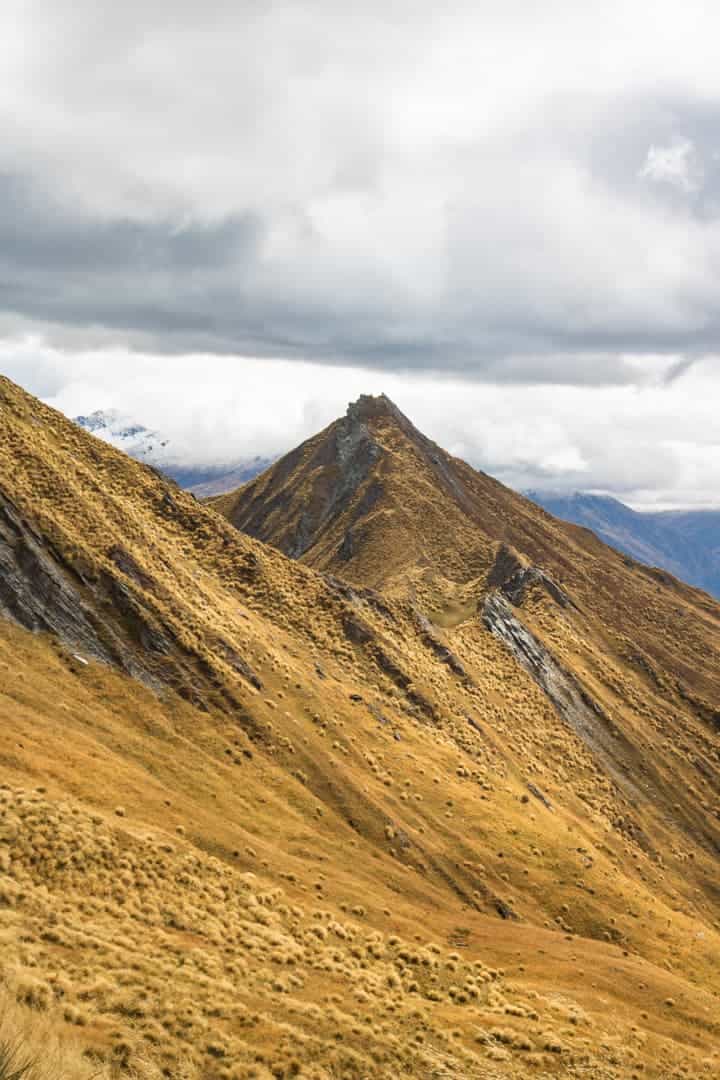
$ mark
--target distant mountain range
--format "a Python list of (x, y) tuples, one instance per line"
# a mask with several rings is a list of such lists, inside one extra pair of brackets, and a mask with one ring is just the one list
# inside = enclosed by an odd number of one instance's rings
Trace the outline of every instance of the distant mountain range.
[(525, 493), (527, 497), (556, 517), (590, 529), (605, 542), (644, 563), (665, 569), (685, 581), (704, 589), (716, 597), (720, 597), (720, 510), (690, 510), (655, 512), (637, 512), (613, 497), (577, 492), (571, 495), (556, 492), (532, 490)]
[(158, 432), (122, 416), (116, 409), (94, 411), (88, 415), (75, 416), (74, 420), (79, 426), (126, 453), (134, 459), (156, 468), (185, 488), (202, 498), (222, 493), (238, 487), (261, 472), (271, 464), (271, 460), (260, 456), (210, 465), (193, 465), (181, 461), (170, 439)]

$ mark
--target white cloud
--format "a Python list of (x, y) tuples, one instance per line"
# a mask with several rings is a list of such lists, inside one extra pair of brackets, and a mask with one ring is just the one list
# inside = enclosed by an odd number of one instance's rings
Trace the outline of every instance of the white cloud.
[(641, 177), (655, 182), (669, 184), (687, 193), (695, 192), (700, 188), (703, 178), (702, 168), (697, 159), (696, 149), (692, 141), (686, 138), (678, 137), (666, 146), (650, 146), (646, 159), (640, 172)]
[(635, 506), (720, 506), (720, 443), (717, 436), (716, 403), (720, 396), (720, 366), (716, 358), (702, 361), (666, 380), (674, 364), (633, 360), (635, 385), (596, 387), (481, 383), (427, 375), (401, 374), (255, 358), (196, 356), (167, 358), (115, 350), (96, 353), (59, 352), (31, 341), (13, 344), (0, 341), (0, 368), (70, 415), (111, 407), (167, 436), (181, 461), (188, 464), (217, 464), (250, 457), (279, 455), (331, 422), (361, 393), (387, 393), (418, 427), (452, 452), (517, 488), (541, 487), (609, 491)]
[(720, 8), (703, 0), (612, 0), (593, 6), (570, 0), (482, 0), (341, 4), (333, 0), (123, 0), (5, 0), (0, 9), (0, 366), (71, 412), (115, 405), (170, 433), (187, 454), (214, 461), (238, 453), (280, 451), (334, 417), (358, 392), (385, 390), (433, 435), (516, 485), (552, 482), (609, 488), (633, 500), (718, 501), (717, 451), (707, 443), (718, 386), (706, 356), (720, 356), (720, 323), (715, 284), (720, 273), (720, 72), (714, 43), (720, 38)]
[(151, 352), (253, 354), (393, 368), (429, 368), (504, 378), (622, 380), (621, 353), (695, 351), (719, 346), (720, 324), (713, 286), (720, 261), (718, 214), (697, 214), (691, 199), (673, 215), (656, 195), (658, 187), (695, 194), (703, 161), (709, 182), (720, 103), (720, 77), (713, 44), (720, 36), (720, 10), (699, 0), (628, 3), (610, 0), (596, 11), (570, 0), (489, 2), (336, 4), (326, 0), (278, 3), (178, 0), (6, 0), (0, 7), (0, 270), (5, 310), (60, 342), (70, 333), (87, 345), (105, 339)]

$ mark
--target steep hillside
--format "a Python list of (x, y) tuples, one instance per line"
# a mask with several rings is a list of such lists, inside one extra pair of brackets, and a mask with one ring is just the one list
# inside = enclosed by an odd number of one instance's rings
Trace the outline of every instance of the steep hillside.
[(494, 561), (493, 539), (506, 540), (525, 552), (539, 554), (544, 544), (555, 544), (551, 529), (543, 526), (536, 509), (485, 474), (476, 472), (422, 435), (388, 398), (362, 396), (338, 421), (275, 463), (271, 468), (235, 492), (221, 496), (212, 504), (239, 528), (313, 567), (340, 573), (349, 580), (391, 589), (396, 577), (405, 582), (409, 568), (432, 571), (439, 567), (447, 580), (488, 573)]
[[(706, 596), (605, 546), (587, 531), (555, 520), (526, 500), (455, 459), (420, 434), (387, 399), (361, 398), (342, 418), (233, 495), (214, 502), (238, 526), (269, 541), (309, 565), (339, 573), (356, 585), (373, 585), (412, 604), (421, 618), (444, 630), (446, 645), (465, 662), (469, 651), (485, 648), (488, 629), (532, 679), (539, 690), (582, 740), (595, 765), (629, 801), (619, 819), (655, 858), (668, 820), (700, 841), (713, 865), (720, 843), (717, 805), (720, 680), (720, 608)], [(538, 754), (540, 769), (548, 759)]]
[(607, 543), (644, 563), (667, 570), (688, 583), (705, 589), (716, 597), (720, 596), (720, 511), (705, 510), (693, 511), (636, 512), (614, 498), (577, 492), (571, 495), (540, 491), (529, 491), (526, 496), (559, 518), (589, 528)]
[(309, 566), (341, 575), (350, 582), (383, 589), (388, 594), (413, 599), (425, 615), (447, 628), (477, 619), (488, 593), (517, 575), (545, 573), (545, 594), (551, 599), (553, 583), (570, 595), (572, 605), (555, 596), (555, 607), (565, 612), (559, 626), (571, 620), (589, 620), (600, 639), (598, 649), (634, 657), (639, 673), (655, 670), (682, 683), (681, 691), (699, 695), (698, 711), (712, 717), (720, 696), (720, 662), (717, 655), (719, 606), (706, 596), (607, 547), (589, 531), (555, 519), (531, 502), (450, 455), (421, 435), (388, 399), (361, 397), (342, 418), (237, 491), (211, 501), (239, 529), (272, 545)]
[[(524, 1077), (528, 1075), (608, 1078), (713, 1076), (717, 1072), (720, 917), (717, 876), (720, 741), (716, 726), (718, 609), (705, 598), (625, 564), (584, 533), (562, 528), (522, 500), (510, 530), (537, 562), (567, 535), (566, 580), (557, 586), (508, 549), (478, 532), (473, 550), (459, 551), (461, 510), (445, 526), (454, 578), (430, 566), (443, 538), (413, 529), (409, 502), (393, 507), (412, 550), (392, 564), (387, 595), (357, 583), (359, 565), (373, 567), (390, 535), (370, 522), (371, 559), (347, 562), (356, 583), (327, 576), (240, 533), (210, 508), (0, 380), (0, 874), (1, 995), (29, 1018), (41, 1014), (62, 1044), (108, 1072), (145, 1077)], [(429, 526), (431, 479), (408, 472), (427, 453), (440, 501), (458, 480), (451, 461), (426, 442), (418, 452), (394, 435), (410, 491), (423, 499)], [(660, 644), (652, 656), (607, 622), (589, 604), (604, 575), (609, 596)], [(508, 493), (483, 477), (490, 519), (502, 522)], [(664, 663), (670, 632), (658, 618), (672, 616), (682, 674)], [(637, 582), (629, 598), (608, 581), (616, 566)], [(383, 458), (367, 445), (347, 459)], [(44, 1035), (28, 1043), (35, 1055), (48, 1052)], [(382, 480), (395, 486), (387, 452)], [(393, 517), (381, 494), (377, 512)], [(408, 558), (424, 550), (424, 567)]]

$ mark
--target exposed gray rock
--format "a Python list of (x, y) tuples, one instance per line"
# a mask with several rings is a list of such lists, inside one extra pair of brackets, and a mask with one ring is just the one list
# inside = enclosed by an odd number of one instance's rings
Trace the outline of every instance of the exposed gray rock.
[[(152, 605), (153, 580), (124, 548), (117, 545), (108, 551), (108, 560), (117, 572), (86, 565), (80, 557), (71, 564), (21, 513), (11, 500), (0, 491), (0, 615), (33, 632), (47, 632), (66, 644), (84, 665), (87, 657), (114, 666), (156, 690), (170, 684), (193, 700), (202, 698), (202, 687), (194, 688), (198, 672), (212, 682), (215, 672), (202, 670), (203, 659), (181, 646), (170, 627), (165, 626)], [(217, 648), (239, 675), (258, 688), (261, 684), (249, 666), (230, 645), (218, 641)]]
[(497, 552), (494, 563), (488, 575), (487, 584), (489, 588), (498, 588), (511, 603), (516, 606), (522, 605), (528, 590), (538, 584), (562, 607), (574, 606), (572, 600), (550, 576), (538, 567), (529, 564), (507, 545), (501, 544)]
[(352, 528), (348, 529), (345, 533), (343, 540), (338, 551), (339, 558), (343, 561), (349, 561), (355, 554), (355, 540)]
[(553, 807), (550, 801), (538, 787), (533, 782), (528, 782), (527, 787), (529, 792), (545, 806), (549, 810), (553, 811)]
[(129, 578), (138, 584), (141, 588), (153, 590), (155, 584), (152, 579), (148, 576), (133, 557), (125, 548), (120, 545), (113, 545), (108, 552), (108, 556), (118, 569), (119, 569)]
[(57, 636), (93, 658), (108, 663), (118, 663), (123, 651), (111, 627), (98, 625), (97, 615), (85, 601), (83, 595), (85, 581), (53, 553), (11, 502), (0, 494), (0, 614), (35, 632), (47, 632)]
[(518, 606), (522, 604), (529, 589), (534, 585), (539, 585), (562, 607), (569, 607), (572, 603), (569, 597), (544, 571), (534, 566), (530, 566), (519, 571), (501, 586), (502, 592), (514, 605)]
[(429, 648), (440, 661), (448, 666), (454, 673), (467, 682), (472, 682), (460, 660), (445, 643), (439, 640), (431, 623), (422, 613), (414, 611), (415, 622), (424, 645)]
[(375, 636), (374, 632), (371, 626), (364, 621), (358, 614), (351, 609), (347, 609), (342, 614), (342, 624), (344, 633), (348, 640), (354, 644), (362, 645), (372, 641)]
[(497, 592), (486, 596), (482, 611), (483, 622), (494, 635), (499, 638), (545, 693), (561, 717), (576, 733), (592, 753), (598, 757), (620, 788), (632, 799), (643, 798), (642, 793), (629, 772), (626, 762), (633, 753), (632, 747), (624, 740), (600, 705), (594, 701), (572, 674), (565, 670), (545, 647), (516, 617), (504, 596)]

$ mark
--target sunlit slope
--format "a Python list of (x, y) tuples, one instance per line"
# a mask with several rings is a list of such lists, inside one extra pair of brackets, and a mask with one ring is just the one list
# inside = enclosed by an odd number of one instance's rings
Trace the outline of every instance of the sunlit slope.
[(342, 573), (348, 580), (383, 586), (392, 584), (396, 575), (414, 566), (442, 572), (449, 580), (462, 581), (489, 572), (494, 562), (497, 541), (511, 544), (537, 563), (546, 560), (569, 575), (577, 574), (576, 553), (587, 549), (592, 554), (605, 548), (590, 533), (561, 523), (484, 473), (478, 472), (428, 439), (386, 397), (362, 397), (348, 407), (346, 415), (284, 457), (259, 476), (236, 491), (213, 498), (212, 503), (240, 529), (313, 566)]
[[(0, 765), (2, 806), (0, 926), (5, 992), (46, 1013), (108, 1061), (183, 1076), (524, 1076), (530, 1073), (625, 1078), (642, 1062), (647, 1076), (714, 1075), (719, 915), (712, 886), (716, 858), (696, 821), (711, 818), (715, 787), (689, 760), (703, 734), (708, 762), (717, 750), (709, 727), (681, 712), (682, 744), (657, 760), (658, 776), (683, 779), (676, 812), (638, 799), (572, 728), (506, 646), (475, 618), (446, 633), (428, 624), (414, 605), (328, 579), (237, 532), (213, 511), (81, 432), (4, 381), (0, 385), (0, 603), (11, 619), (0, 624)], [(577, 623), (537, 584), (522, 601), (522, 618), (540, 634), (551, 622), (560, 655), (583, 647)], [(606, 668), (586, 672), (606, 707), (613, 680), (627, 674)], [(628, 699), (627, 720), (655, 741), (654, 723)], [(650, 690), (646, 708), (660, 710), (661, 692)]]
[[(312, 793), (282, 762), (241, 739), (233, 725), (177, 699), (162, 703), (150, 691), (101, 665), (77, 666), (70, 653), (10, 628), (2, 638), (2, 878), (3, 977), (7, 992), (68, 1028), (101, 1059), (127, 1067), (155, 1065), (175, 1076), (253, 1075), (259, 1060), (289, 1076), (299, 1064), (307, 1076), (525, 1076), (530, 1068), (552, 1075), (630, 1076), (639, 1061), (657, 1077), (685, 1063), (689, 1075), (714, 1075), (717, 937), (709, 924), (653, 894), (664, 885), (656, 868), (629, 845), (605, 836), (599, 843), (550, 782), (542, 789), (553, 810), (526, 794), (498, 760), (466, 777), (456, 774), (474, 763), (430, 734), (399, 722), (405, 750), (368, 721), (312, 723), (297, 712), (292, 738), (306, 741), (323, 780)], [(346, 764), (329, 739), (353, 753), (358, 742), (381, 770)], [(488, 890), (512, 908), (518, 920), (485, 913)], [(356, 817), (350, 826), (337, 800), (353, 798)], [(622, 865), (641, 857), (635, 881)]]
[[(483, 586), (496, 568), (499, 549), (509, 547), (571, 589), (576, 602), (586, 601), (609, 628), (632, 616), (634, 633), (640, 630), (660, 649), (666, 640), (675, 642), (673, 652), (688, 653), (711, 634), (717, 644), (720, 606), (706, 595), (607, 547), (590, 531), (552, 517), (534, 503), (449, 454), (422, 434), (387, 398), (362, 396), (342, 417), (236, 491), (215, 498), (210, 502), (242, 531), (271, 544), (305, 564), (337, 573), (352, 582), (394, 590), (415, 587), (417, 597), (431, 603), (433, 591), (462, 592), (462, 586)], [(710, 671), (716, 693), (720, 676), (715, 664)], [(472, 594), (462, 612), (471, 611)], [(682, 633), (675, 631), (678, 616)], [(688, 611), (701, 622), (689, 620)]]
[(451, 456), (424, 437), (386, 398), (362, 398), (349, 408), (346, 416), (294, 451), (253, 482), (214, 503), (234, 523), (311, 565), (336, 572), (352, 583), (381, 587), (385, 594), (404, 598), (445, 633), (451, 649), (483, 651), (487, 628), (492, 630), (581, 734), (602, 772), (621, 787), (639, 813), (674, 818), (714, 855), (720, 848), (717, 805), (720, 777), (717, 736), (720, 725), (720, 606), (705, 594), (619, 554), (585, 530), (558, 521), (527, 500)]

